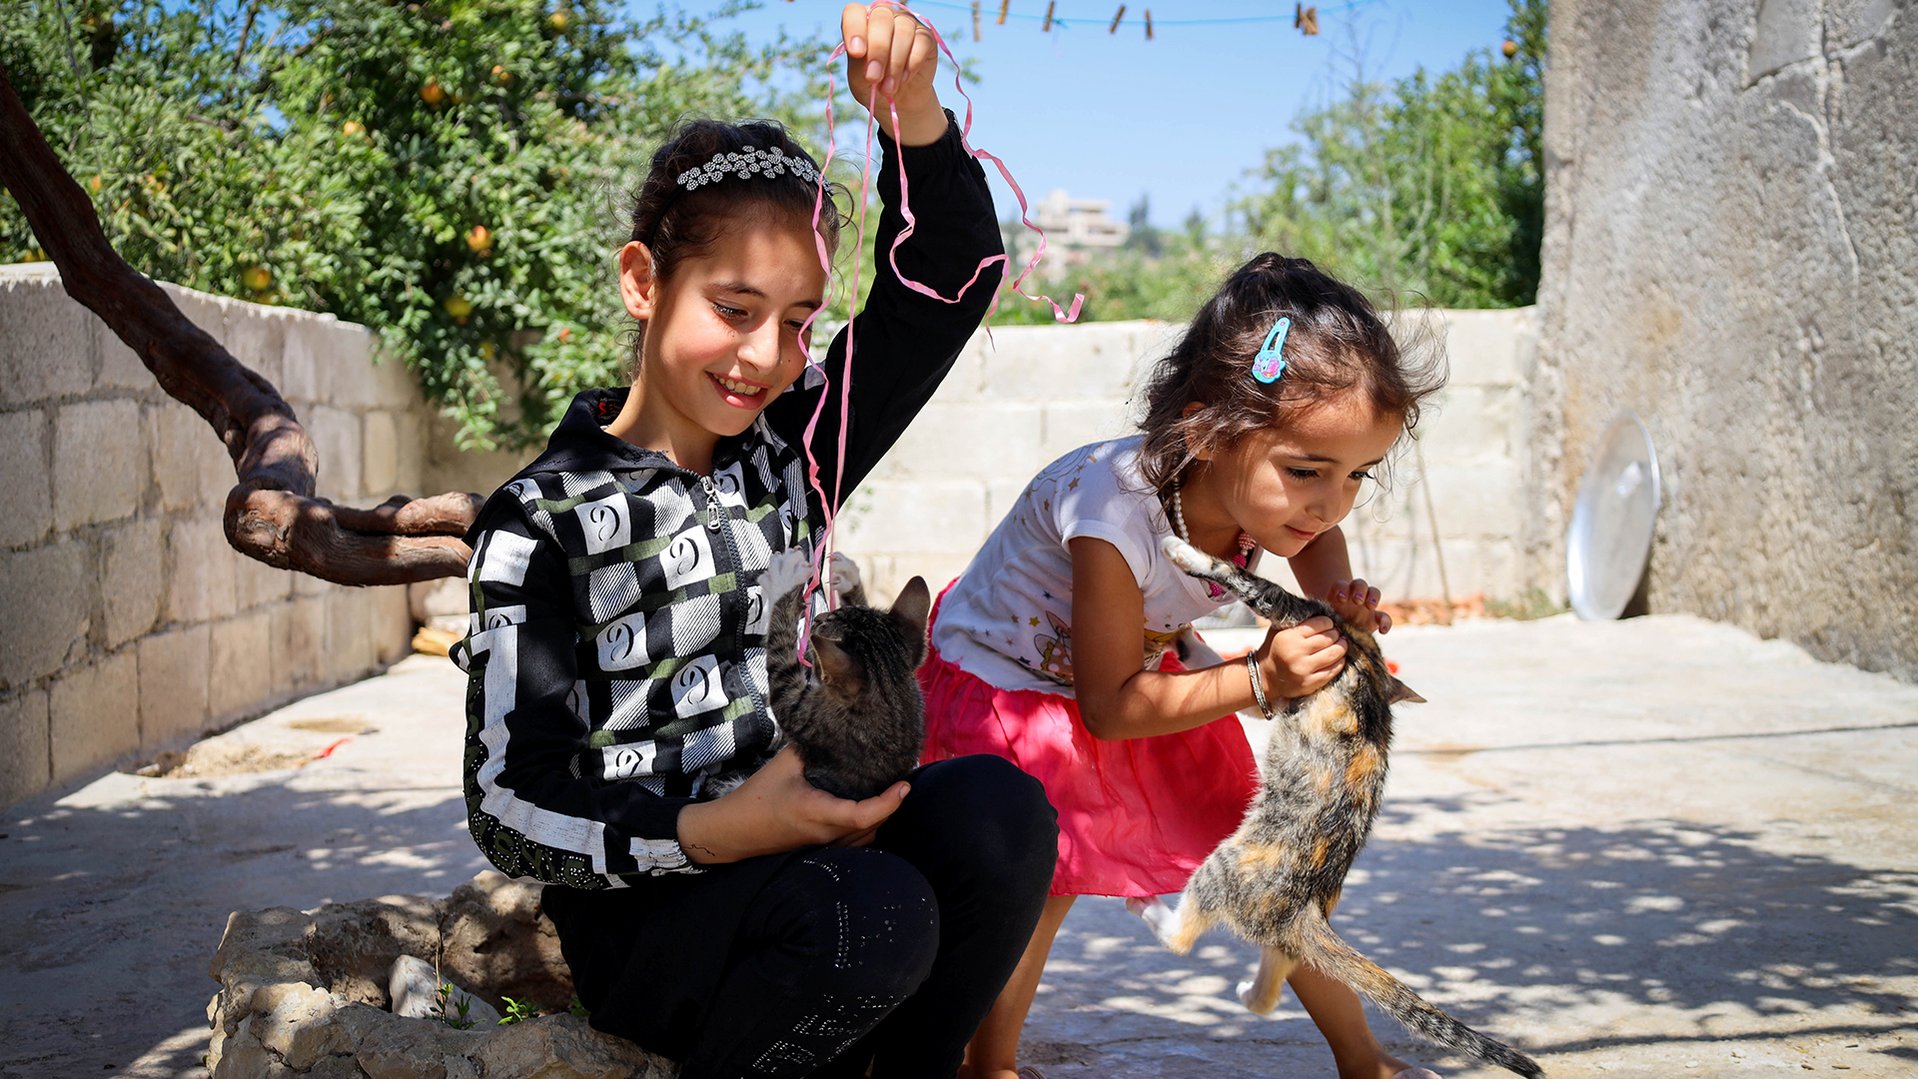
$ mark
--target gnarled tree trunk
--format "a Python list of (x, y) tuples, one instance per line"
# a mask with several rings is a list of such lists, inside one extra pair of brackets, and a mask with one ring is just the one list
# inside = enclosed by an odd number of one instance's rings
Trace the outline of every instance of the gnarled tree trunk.
[(227, 496), (222, 524), (233, 549), (267, 564), (348, 585), (395, 584), (463, 574), (471, 552), (462, 538), (483, 500), (475, 494), (455, 492), (415, 499), (399, 495), (372, 509), (341, 508), (314, 496), (317, 453), (303, 426), (272, 384), (234, 359), (221, 344), (186, 318), (161, 288), (128, 265), (108, 243), (90, 200), (59, 162), (16, 93), (4, 66), (0, 66), (0, 180), (21, 208), (38, 242), (55, 262), (68, 295), (92, 311), (139, 356), (166, 393), (197, 411), (212, 427), (234, 461), (238, 481)]

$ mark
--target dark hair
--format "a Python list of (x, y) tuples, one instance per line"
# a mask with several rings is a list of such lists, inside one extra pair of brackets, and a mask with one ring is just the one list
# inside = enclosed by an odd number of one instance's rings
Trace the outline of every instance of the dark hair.
[[(705, 119), (684, 122), (653, 154), (645, 181), (630, 197), (630, 240), (645, 243), (651, 255), (654, 276), (668, 279), (682, 258), (698, 254), (712, 246), (726, 226), (771, 213), (810, 223), (816, 196), (816, 184), (788, 170), (777, 176), (758, 174), (743, 179), (729, 174), (689, 191), (678, 182), (683, 173), (706, 165), (718, 154), (775, 149), (818, 168), (811, 156), (775, 121), (757, 120), (734, 123)], [(839, 231), (848, 218), (839, 203), (849, 197), (843, 185), (828, 182), (826, 199), (820, 209), (819, 228), (830, 254), (836, 247)]]
[[(1444, 385), (1444, 359), (1439, 349), (1421, 349), (1425, 359), (1408, 358), (1370, 301), (1356, 289), (1329, 276), (1308, 261), (1265, 252), (1240, 267), (1201, 308), (1174, 349), (1157, 364), (1145, 383), (1141, 465), (1144, 478), (1154, 491), (1165, 491), (1200, 451), (1218, 451), (1257, 430), (1285, 423), (1337, 391), (1360, 389), (1380, 415), (1401, 415), (1408, 433), (1417, 425), (1423, 400)], [(1287, 364), (1280, 380), (1267, 384), (1253, 378), (1250, 365), (1279, 317), (1292, 320), (1282, 348)], [(1186, 414), (1192, 401), (1203, 406)]]

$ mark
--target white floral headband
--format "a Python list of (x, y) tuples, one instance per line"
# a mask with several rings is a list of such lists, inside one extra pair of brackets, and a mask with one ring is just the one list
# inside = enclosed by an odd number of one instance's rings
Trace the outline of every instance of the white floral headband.
[(736, 152), (717, 152), (705, 165), (686, 170), (677, 177), (678, 186), (690, 191), (725, 178), (729, 173), (742, 180), (760, 176), (774, 178), (789, 172), (811, 185), (819, 181), (819, 172), (810, 162), (798, 156), (788, 155), (779, 147), (761, 150), (749, 145)]

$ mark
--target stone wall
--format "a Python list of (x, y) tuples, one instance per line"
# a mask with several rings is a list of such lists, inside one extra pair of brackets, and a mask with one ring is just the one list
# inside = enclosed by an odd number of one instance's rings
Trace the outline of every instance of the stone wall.
[[(1068, 449), (1134, 430), (1133, 389), (1144, 372), (1174, 344), (1183, 327), (1154, 322), (1118, 322), (1074, 326), (1008, 327), (975, 336), (928, 407), (847, 505), (837, 544), (863, 562), (877, 592), (889, 596), (913, 574), (924, 575), (936, 590), (960, 572), (1036, 471)], [(1519, 557), (1518, 539), (1531, 503), (1522, 487), (1520, 443), (1528, 422), (1527, 391), (1536, 357), (1536, 312), (1530, 308), (1511, 311), (1434, 312), (1421, 328), (1447, 351), (1451, 377), (1421, 424), (1418, 446), (1407, 445), (1391, 467), (1389, 489), (1370, 496), (1345, 522), (1356, 570), (1397, 599), (1483, 594), (1508, 600), (1537, 584)]]
[[(235, 553), (224, 539), (220, 514), (235, 471), (211, 428), (189, 408), (164, 395), (142, 362), (91, 314), (65, 295), (51, 264), (0, 267), (0, 612), (0, 805), (143, 758), (297, 697), (359, 678), (406, 653), (413, 627), (404, 588), (349, 588), (269, 567)], [(319, 495), (344, 504), (371, 506), (390, 494), (479, 488), (491, 469), (435, 447), (445, 444), (408, 371), (375, 361), (369, 331), (328, 317), (224, 299), (166, 285), (178, 306), (244, 363), (271, 380), (296, 411), (319, 449)]]
[(1547, 203), (1537, 424), (1562, 436), (1533, 441), (1527, 475), (1549, 498), (1524, 539), (1534, 574), (1562, 577), (1564, 528), (1579, 478), (1612, 416), (1630, 408), (1646, 421), (1666, 467), (1648, 594), (1651, 610), (1691, 612), (1798, 642), (1818, 656), (1918, 679), (1918, 469), (1918, 63), (1918, 8), (1888, 0), (1554, 0), (1546, 104)]

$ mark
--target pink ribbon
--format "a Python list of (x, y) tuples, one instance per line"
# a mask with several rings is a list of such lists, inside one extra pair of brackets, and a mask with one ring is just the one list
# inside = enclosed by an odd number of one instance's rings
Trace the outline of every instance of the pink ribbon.
[[(819, 498), (824, 516), (823, 534), (815, 545), (803, 606), (805, 622), (798, 641), (802, 664), (812, 616), (811, 594), (822, 586), (843, 490), (854, 338), (855, 318), (847, 324), (846, 360), (840, 406), (834, 497), (828, 500), (819, 478), (819, 465), (811, 443), (831, 389), (829, 378), (804, 431), (808, 483)], [(1027, 198), (1001, 158), (972, 146), (969, 138), (975, 105), (960, 81), (958, 61), (935, 27), (914, 17), (914, 22), (931, 33), (937, 46), (952, 64), (954, 87), (967, 102), (960, 135), (963, 148), (975, 159), (990, 161), (1013, 192), (1021, 208), (1020, 222), (1039, 236), (1035, 252), (1011, 284), (1012, 290), (1029, 300), (1050, 305), (1056, 321), (1070, 323), (1078, 319), (1085, 297), (1077, 293), (1066, 310), (1048, 296), (1033, 296), (1021, 286), (1045, 258), (1045, 231), (1030, 220)], [(897, 164), (900, 187), (900, 213), (906, 224), (888, 249), (888, 262), (899, 281), (911, 290), (944, 303), (957, 303), (981, 278), (989, 267), (1002, 263), (1010, 269), (1011, 257), (1004, 253), (982, 259), (969, 278), (951, 298), (907, 276), (898, 266), (897, 251), (916, 231), (916, 218), (911, 209), (903, 146), (898, 146)], [(812, 225), (816, 249), (829, 280), (832, 275), (831, 257), (819, 228), (825, 201), (827, 171), (835, 155), (832, 74), (829, 69), (848, 51), (842, 42), (830, 55), (826, 97), (827, 150), (816, 188)], [(878, 88), (875, 84), (868, 112), (864, 144), (868, 151), (862, 168), (858, 215), (855, 230), (855, 252), (863, 248), (871, 180), (871, 144), (877, 120)], [(801, 351), (807, 365), (814, 366), (805, 337), (824, 306), (809, 315), (800, 328)], [(887, 97), (887, 109), (897, 147), (901, 128), (895, 98)], [(858, 298), (859, 259), (854, 256), (848, 299)], [(1001, 272), (986, 319), (998, 310), (1005, 271)], [(885, 6), (905, 9), (896, 0), (875, 0), (873, 7)], [(827, 606), (835, 606), (837, 597), (828, 589)]]

